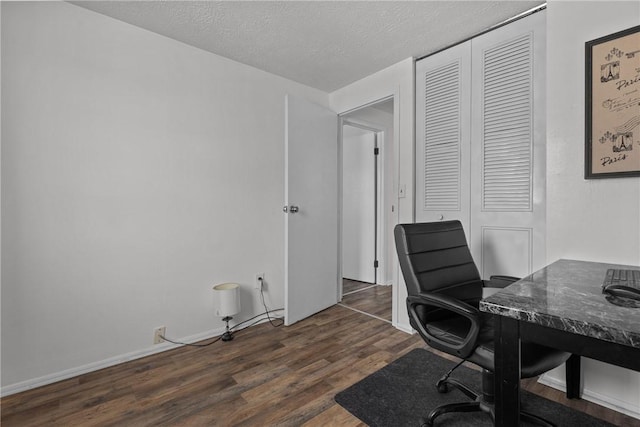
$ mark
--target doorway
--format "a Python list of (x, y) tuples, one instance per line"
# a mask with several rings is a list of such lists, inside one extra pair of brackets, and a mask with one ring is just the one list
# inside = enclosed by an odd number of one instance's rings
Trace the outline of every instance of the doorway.
[(378, 244), (379, 164), (378, 160), (379, 154), (378, 141), (381, 131), (343, 120), (342, 146), (342, 273), (344, 278), (363, 283), (376, 284), (378, 272)]
[(385, 207), (393, 210), (392, 202), (393, 186), (390, 173), (384, 174), (391, 169), (387, 163), (393, 157), (384, 155), (391, 152), (393, 141), (393, 97), (350, 112), (341, 116), (341, 204), (341, 225), (342, 305), (389, 322), (392, 316), (392, 291), (391, 270), (393, 245), (391, 245), (393, 224), (389, 224), (391, 216)]

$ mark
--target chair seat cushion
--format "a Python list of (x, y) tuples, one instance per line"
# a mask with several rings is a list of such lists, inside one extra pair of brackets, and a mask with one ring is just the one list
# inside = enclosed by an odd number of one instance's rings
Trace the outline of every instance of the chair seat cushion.
[[(521, 378), (528, 378), (537, 376), (564, 363), (570, 357), (569, 353), (532, 343), (522, 342), (521, 347)], [(487, 370), (494, 371), (494, 320), (492, 316), (483, 312), (481, 325), (476, 348), (467, 360)], [(456, 316), (427, 323), (427, 330), (435, 336), (454, 345), (461, 344), (469, 331), (470, 321), (460, 316)]]

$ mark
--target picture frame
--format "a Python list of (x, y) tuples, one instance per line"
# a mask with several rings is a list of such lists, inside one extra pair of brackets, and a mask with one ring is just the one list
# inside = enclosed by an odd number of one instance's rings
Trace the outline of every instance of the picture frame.
[(640, 26), (636, 26), (585, 43), (585, 179), (603, 178), (640, 177)]

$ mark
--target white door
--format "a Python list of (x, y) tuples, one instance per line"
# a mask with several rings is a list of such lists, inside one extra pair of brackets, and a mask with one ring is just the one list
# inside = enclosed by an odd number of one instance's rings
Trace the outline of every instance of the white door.
[(522, 277), (543, 266), (546, 260), (545, 235), (545, 189), (546, 175), (545, 82), (546, 68), (545, 13), (539, 12), (474, 39), (472, 68), (477, 71), (472, 82), (472, 111), (471, 176), (471, 222), (470, 233), (471, 249), (483, 279), (495, 274), (504, 274)]
[(429, 222), (443, 220), (460, 220), (465, 230), (469, 230), (470, 203), (469, 182), (470, 162), (471, 46), (471, 40), (416, 62), (416, 222)]
[(376, 221), (377, 181), (376, 168), (377, 156), (375, 155), (376, 141), (376, 136), (373, 131), (365, 130), (344, 124), (342, 140), (342, 164), (343, 168), (342, 177), (342, 277), (363, 282), (376, 283)]
[(290, 325), (337, 303), (338, 299), (338, 252), (338, 119), (336, 114), (323, 107), (287, 94), (285, 101), (285, 253), (285, 324)]

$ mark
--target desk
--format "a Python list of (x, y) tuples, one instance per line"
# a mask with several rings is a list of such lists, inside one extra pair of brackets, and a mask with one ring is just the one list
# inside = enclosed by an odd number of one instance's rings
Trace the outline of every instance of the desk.
[[(480, 310), (495, 315), (495, 426), (519, 426), (520, 398), (519, 394), (520, 364), (520, 340), (534, 342), (630, 369), (640, 372), (640, 308), (632, 308), (615, 305), (607, 301), (601, 287), (607, 268), (640, 268), (635, 267), (569, 260), (559, 260), (480, 302)], [(579, 357), (571, 357), (567, 370), (568, 391), (579, 379)]]

